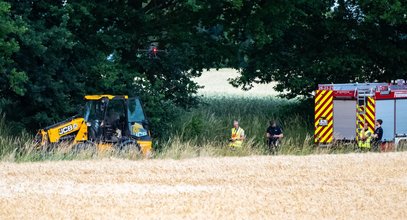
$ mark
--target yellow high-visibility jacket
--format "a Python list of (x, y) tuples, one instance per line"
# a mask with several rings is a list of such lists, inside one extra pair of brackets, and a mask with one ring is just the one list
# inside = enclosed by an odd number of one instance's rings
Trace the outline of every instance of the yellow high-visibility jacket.
[(229, 145), (231, 147), (241, 147), (242, 145), (242, 138), (244, 138), (244, 131), (243, 129), (239, 127), (238, 129), (232, 128), (231, 131), (231, 141)]
[[(362, 130), (359, 134), (359, 138), (358, 145), (360, 148), (366, 148), (370, 149), (371, 145), (372, 134), (371, 133), (369, 130), (365, 131)], [(363, 136), (365, 136), (365, 140), (362, 139)]]

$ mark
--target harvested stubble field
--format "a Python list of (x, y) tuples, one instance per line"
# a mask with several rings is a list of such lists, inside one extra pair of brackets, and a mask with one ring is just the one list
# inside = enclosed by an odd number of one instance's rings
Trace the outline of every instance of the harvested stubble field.
[(294, 156), (262, 156), (214, 158), (198, 158), (183, 160), (150, 160), (132, 161), (113, 159), (86, 161), (69, 161), (26, 163), (21, 164), (4, 162), (0, 163), (0, 219), (111, 219), (118, 218), (133, 219), (137, 218), (172, 219), (267, 219), (271, 218), (284, 219), (288, 218), (301, 219), (327, 218), (368, 219), (407, 219), (407, 153), (368, 153), (364, 154)]

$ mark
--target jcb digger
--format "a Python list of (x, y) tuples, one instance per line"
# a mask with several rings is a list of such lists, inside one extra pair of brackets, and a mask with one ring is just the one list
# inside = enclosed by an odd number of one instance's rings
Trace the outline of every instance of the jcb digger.
[(86, 104), (82, 115), (75, 116), (59, 123), (52, 125), (38, 131), (36, 137), (36, 141), (39, 147), (47, 149), (50, 146), (57, 146), (58, 143), (67, 142), (78, 148), (92, 148), (98, 151), (101, 151), (113, 148), (119, 149), (137, 148), (142, 154), (146, 156), (150, 154), (152, 147), (152, 141), (150, 132), (146, 118), (139, 98), (129, 98), (128, 96), (106, 95), (85, 95)]

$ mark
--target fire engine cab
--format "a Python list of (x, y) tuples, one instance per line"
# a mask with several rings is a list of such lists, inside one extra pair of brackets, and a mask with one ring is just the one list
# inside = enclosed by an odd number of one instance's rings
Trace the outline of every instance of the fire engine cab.
[(316, 144), (331, 144), (336, 141), (356, 141), (359, 133), (359, 132), (367, 122), (370, 131), (373, 133), (375, 129), (375, 120), (382, 119), (383, 121), (382, 127), (384, 131), (382, 141), (390, 142), (394, 142), (396, 147), (401, 140), (407, 140), (407, 85), (405, 80), (397, 80), (390, 83), (357, 83), (335, 84), (319, 84), (318, 89), (315, 93), (315, 122), (314, 120), (315, 130), (314, 139)]

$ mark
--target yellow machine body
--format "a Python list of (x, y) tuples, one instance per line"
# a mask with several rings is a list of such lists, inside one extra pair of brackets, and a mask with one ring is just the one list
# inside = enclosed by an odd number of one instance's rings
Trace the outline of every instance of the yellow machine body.
[[(106, 141), (106, 138), (101, 135), (99, 140), (92, 140), (89, 133), (91, 124), (96, 122), (86, 121), (85, 117), (80, 116), (78, 117), (74, 117), (64, 121), (39, 130), (36, 137), (36, 141), (39, 147), (46, 148), (48, 144), (54, 144), (64, 142), (68, 142), (72, 144), (72, 146), (76, 144), (88, 142), (94, 142), (99, 152), (100, 151), (105, 151), (113, 148), (118, 144), (112, 141)], [(152, 150), (152, 141), (150, 132), (139, 122), (126, 122), (129, 131), (127, 135), (122, 135), (130, 140), (134, 140), (138, 145), (142, 154), (146, 156), (150, 154)], [(100, 95), (88, 95), (84, 97), (86, 101), (97, 101), (103, 100), (107, 103), (111, 100), (120, 100), (127, 104), (128, 102), (128, 96)], [(123, 111), (124, 112), (129, 112), (129, 105), (127, 105)], [(106, 113), (104, 113), (103, 122), (105, 119)], [(141, 108), (141, 103), (139, 101), (135, 103), (140, 103), (140, 110)]]

